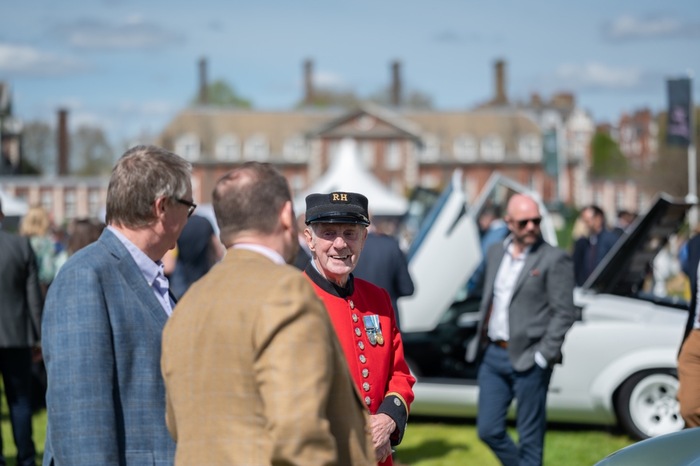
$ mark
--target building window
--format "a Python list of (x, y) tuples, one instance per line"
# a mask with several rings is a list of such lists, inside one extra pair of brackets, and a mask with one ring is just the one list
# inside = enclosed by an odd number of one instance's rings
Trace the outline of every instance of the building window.
[(261, 134), (255, 134), (248, 138), (245, 143), (244, 154), (246, 160), (263, 161), (267, 159), (269, 154), (269, 145), (265, 136)]
[(290, 188), (293, 193), (297, 193), (303, 190), (305, 186), (305, 179), (303, 175), (297, 174), (293, 174), (289, 179)]
[(306, 160), (306, 156), (308, 151), (307, 146), (305, 140), (302, 136), (297, 135), (290, 138), (284, 143), (283, 154), (285, 159), (291, 161), (302, 162)]
[(100, 194), (99, 190), (93, 189), (88, 192), (88, 213), (89, 217), (94, 218), (98, 218), (100, 213), (101, 203), (100, 198)]
[(423, 150), (421, 156), (422, 161), (426, 162), (437, 161), (440, 155), (440, 141), (435, 135), (429, 135), (424, 138), (424, 145)]
[(182, 157), (191, 162), (199, 160), (201, 150), (199, 138), (194, 133), (188, 133), (181, 136), (176, 140), (175, 147), (175, 152)]
[(393, 141), (387, 143), (386, 147), (386, 151), (384, 159), (384, 165), (385, 169), (390, 170), (397, 170), (401, 168), (401, 153), (400, 146), (399, 142)]
[(366, 141), (360, 141), (358, 145), (359, 149), (360, 158), (364, 167), (368, 169), (374, 168), (375, 164), (375, 145), (373, 141), (364, 140)]
[(624, 210), (625, 206), (625, 193), (623, 189), (617, 189), (615, 192), (615, 207), (616, 211)]
[(238, 137), (230, 133), (219, 138), (216, 144), (215, 151), (215, 156), (217, 160), (226, 161), (234, 161), (240, 159), (240, 142)]
[(599, 206), (602, 205), (603, 205), (603, 196), (601, 190), (596, 190), (593, 194), (593, 203)]
[(477, 145), (476, 141), (472, 136), (462, 135), (455, 138), (453, 146), (454, 156), (457, 161), (464, 162), (471, 162), (476, 160), (477, 154)]
[(41, 192), (41, 198), (40, 202), (43, 209), (49, 212), (53, 212), (53, 192), (50, 190), (44, 190), (42, 191)]
[(480, 148), (482, 159), (486, 161), (493, 162), (503, 161), (505, 154), (505, 149), (503, 141), (497, 135), (491, 135), (482, 139)]
[(64, 194), (64, 217), (68, 219), (72, 219), (77, 216), (76, 195), (75, 190), (66, 190)]
[(586, 155), (587, 146), (590, 138), (586, 132), (576, 131), (573, 136), (573, 143), (572, 152), (574, 159), (579, 160), (583, 160)]
[(520, 137), (518, 145), (518, 152), (521, 159), (527, 162), (537, 162), (542, 160), (542, 147), (540, 137), (535, 134), (529, 134)]

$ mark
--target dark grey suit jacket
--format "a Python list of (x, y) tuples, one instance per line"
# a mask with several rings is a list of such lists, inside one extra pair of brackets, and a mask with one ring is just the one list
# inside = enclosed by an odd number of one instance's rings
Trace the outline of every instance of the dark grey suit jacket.
[(41, 315), (43, 304), (38, 278), (38, 269), (36, 259), (29, 242), (27, 238), (4, 232), (0, 230), (0, 348), (24, 348), (32, 346), (39, 342), (40, 336)]
[[(574, 278), (572, 260), (567, 253), (541, 240), (532, 247), (527, 257), (522, 271), (516, 283), (509, 308), (509, 340), (508, 351), (512, 366), (519, 371), (526, 371), (535, 364), (534, 355), (539, 351), (544, 357), (550, 367), (562, 360), (561, 348), (563, 344), (565, 335), (576, 319), (576, 312), (573, 300)], [(485, 285), (480, 308), (480, 318), (477, 336), (470, 345), (467, 357), (470, 361), (477, 360), (485, 349), (488, 342), (486, 338), (488, 321), (492, 304), (495, 278), (505, 252), (504, 243), (497, 243), (488, 250)]]

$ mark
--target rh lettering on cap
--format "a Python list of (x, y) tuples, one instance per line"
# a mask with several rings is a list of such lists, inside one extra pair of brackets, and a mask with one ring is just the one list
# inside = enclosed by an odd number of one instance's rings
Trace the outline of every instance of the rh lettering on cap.
[(346, 193), (332, 193), (332, 202), (348, 202), (348, 198)]

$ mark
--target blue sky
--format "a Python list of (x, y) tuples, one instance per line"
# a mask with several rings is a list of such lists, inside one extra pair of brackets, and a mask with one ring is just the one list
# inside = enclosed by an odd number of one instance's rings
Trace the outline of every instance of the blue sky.
[[(431, 96), (436, 109), (469, 109), (493, 95), (493, 63), (497, 58), (507, 61), (507, 92), (512, 100), (526, 100), (534, 91), (546, 98), (559, 91), (574, 92), (581, 107), (589, 111), (596, 121), (617, 121), (621, 113), (646, 108), (660, 112), (666, 105), (665, 78), (700, 74), (700, 1), (590, 0), (577, 2), (549, 0), (467, 0), (245, 1), (201, 0), (194, 2), (110, 0), (63, 0), (59, 2), (24, 0), (0, 3), (0, 79), (11, 83), (15, 114), (26, 121), (38, 119), (54, 124), (58, 107), (69, 108), (71, 128), (85, 122), (102, 126), (114, 141), (130, 141), (143, 132), (155, 134), (197, 93), (199, 57), (208, 58), (210, 80), (224, 79), (259, 109), (288, 109), (301, 98), (303, 86), (302, 63), (307, 57), (314, 61), (316, 85), (352, 91), (365, 97), (389, 86), (391, 61), (401, 60), (404, 91), (416, 90)], [(694, 77), (694, 97), (697, 102), (699, 85)]]

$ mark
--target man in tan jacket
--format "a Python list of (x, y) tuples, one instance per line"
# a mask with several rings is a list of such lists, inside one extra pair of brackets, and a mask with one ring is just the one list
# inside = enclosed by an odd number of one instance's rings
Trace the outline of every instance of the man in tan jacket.
[(288, 184), (282, 175), (268, 164), (249, 162), (231, 171), (218, 181), (213, 194), (213, 206), (227, 253), (223, 260), (191, 287), (178, 304), (164, 330), (162, 350), (162, 368), (167, 394), (167, 426), (177, 443), (175, 463), (179, 465), (368, 465), (376, 461), (368, 428), (367, 413), (353, 384), (340, 347), (325, 309), (306, 279), (294, 268), (284, 264), (293, 261), (298, 248), (297, 229)]

